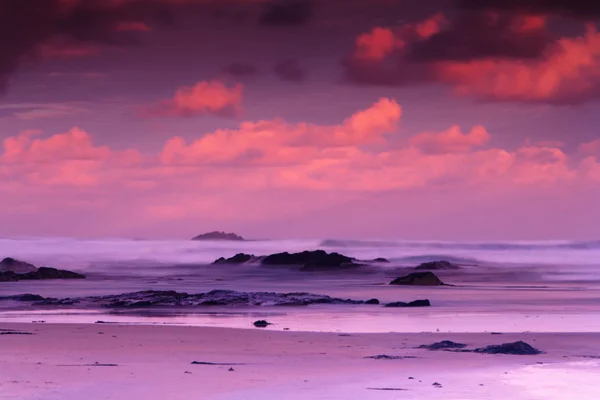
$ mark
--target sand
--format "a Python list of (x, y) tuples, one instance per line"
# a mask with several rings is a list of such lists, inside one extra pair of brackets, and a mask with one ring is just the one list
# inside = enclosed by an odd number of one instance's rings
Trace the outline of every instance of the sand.
[[(96, 324), (1, 323), (0, 328), (33, 333), (33, 335), (0, 335), (0, 398), (25, 400), (120, 399), (172, 400), (211, 399), (447, 399), (459, 400), (480, 399), (566, 399), (600, 399), (600, 333), (507, 333), (498, 335), (487, 333), (371, 333), (350, 334), (199, 327)], [(486, 345), (523, 340), (547, 353), (535, 356), (495, 355), (423, 350), (415, 347), (442, 340), (451, 340), (468, 344), (469, 349)], [(406, 357), (398, 359), (373, 359), (363, 358), (382, 354)], [(192, 361), (233, 364), (237, 365), (191, 365)]]

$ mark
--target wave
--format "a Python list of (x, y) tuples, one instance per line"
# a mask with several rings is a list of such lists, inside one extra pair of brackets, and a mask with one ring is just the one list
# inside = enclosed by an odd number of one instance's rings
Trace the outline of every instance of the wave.
[(504, 242), (454, 242), (432, 241), (384, 241), (362, 240), (326, 239), (320, 242), (320, 246), (328, 248), (392, 248), (421, 249), (425, 248), (430, 249), (476, 250), (552, 250), (550, 249), (596, 250), (600, 250), (600, 240), (580, 241), (526, 241)]

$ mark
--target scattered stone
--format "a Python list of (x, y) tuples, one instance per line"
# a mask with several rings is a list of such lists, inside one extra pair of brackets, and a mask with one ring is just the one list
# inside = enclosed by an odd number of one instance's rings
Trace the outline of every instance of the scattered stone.
[(441, 261), (436, 261), (426, 262), (419, 265), (414, 268), (416, 270), (451, 270), (462, 269), (459, 265), (452, 263), (448, 261), (443, 260)]
[(431, 306), (431, 304), (429, 300), (425, 299), (421, 300), (417, 300), (409, 302), (394, 302), (386, 304), (385, 307), (426, 307)]
[(0, 282), (27, 280), (63, 279), (84, 279), (86, 276), (70, 271), (64, 270), (60, 270), (53, 268), (45, 267), (41, 267), (34, 271), (23, 273), (16, 273), (12, 271), (0, 272)]
[(258, 320), (253, 323), (254, 326), (260, 328), (264, 328), (271, 324), (264, 320)]
[(192, 240), (219, 240), (240, 241), (244, 241), (244, 238), (234, 233), (227, 233), (219, 231), (210, 232), (198, 235), (192, 238)]
[(4, 296), (0, 296), (0, 300), (10, 300), (26, 302), (39, 301), (45, 300), (43, 299), (45, 298), (39, 295), (31, 294), (21, 294), (23, 295)]
[(373, 305), (376, 304), (380, 304), (379, 300), (375, 298), (365, 301), (365, 304)]
[(518, 341), (510, 343), (505, 343), (498, 345), (490, 345), (482, 348), (478, 348), (473, 351), (477, 353), (496, 354), (525, 355), (535, 355), (542, 354), (543, 352), (522, 341)]
[(48, 298), (32, 304), (42, 306), (58, 306), (78, 304), (89, 306), (97, 305), (108, 308), (137, 308), (160, 307), (190, 307), (213, 306), (304, 306), (314, 304), (364, 304), (364, 301), (357, 300), (333, 298), (328, 296), (302, 292), (288, 293), (258, 292), (240, 292), (228, 290), (215, 290), (206, 293), (190, 294), (184, 292), (148, 290), (144, 291), (114, 295), (58, 299)]
[(243, 253), (239, 253), (233, 256), (234, 257), (226, 258), (222, 257), (213, 262), (213, 264), (242, 264), (256, 259), (257, 258), (253, 255)]
[(458, 349), (462, 349), (466, 347), (468, 345), (447, 340), (446, 340), (438, 342), (436, 342), (428, 345), (424, 345), (418, 346), (418, 348), (422, 348), (430, 350), (435, 350)]
[(383, 355), (368, 356), (363, 358), (367, 359), (386, 360), (405, 359), (415, 359), (419, 357), (411, 356), (393, 356), (382, 354)]
[(336, 268), (352, 268), (362, 265), (355, 263), (355, 259), (345, 256), (335, 252), (328, 253), (323, 250), (317, 250), (313, 251), (305, 251), (298, 253), (291, 253), (285, 252), (268, 255), (261, 260), (261, 264), (266, 265), (278, 265), (282, 266), (291, 265), (295, 265), (302, 266), (302, 270), (314, 270)]
[(13, 272), (18, 274), (37, 271), (37, 268), (35, 266), (29, 263), (15, 259), (10, 257), (5, 257), (0, 263), (0, 272)]
[(234, 371), (235, 370), (231, 367), (227, 370), (230, 372)]
[(430, 286), (440, 286), (445, 285), (434, 273), (430, 272), (416, 272), (397, 278), (390, 282), (390, 285), (407, 285)]
[(435, 382), (431, 385), (436, 387), (438, 388), (440, 388), (443, 386), (440, 384), (441, 383)]
[(225, 366), (240, 365), (244, 365), (246, 364), (240, 363), (228, 363), (210, 362), (196, 361), (192, 361), (191, 364), (194, 365), (208, 365)]

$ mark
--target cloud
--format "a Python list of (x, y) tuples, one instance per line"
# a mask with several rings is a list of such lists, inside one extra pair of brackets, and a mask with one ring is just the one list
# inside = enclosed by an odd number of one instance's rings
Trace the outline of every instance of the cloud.
[[(600, 94), (600, 35), (593, 25), (588, 25), (585, 33), (580, 36), (562, 38), (551, 41), (546, 28), (546, 18), (537, 16), (492, 14), (485, 14), (487, 19), (460, 17), (452, 23), (437, 15), (419, 24), (408, 24), (396, 30), (380, 27), (359, 36), (356, 41), (354, 51), (343, 62), (346, 82), (367, 85), (390, 85), (394, 86), (439, 83), (450, 86), (457, 94), (488, 101), (514, 101), (565, 104), (579, 103), (597, 98)], [(432, 28), (419, 30), (425, 23)]]
[(568, 15), (590, 20), (600, 15), (600, 6), (597, 2), (584, 0), (459, 0), (458, 3), (461, 7), (466, 9), (510, 11), (549, 14)]
[(152, 30), (145, 22), (135, 21), (122, 21), (117, 24), (115, 28), (117, 31), (126, 32), (147, 32)]
[(253, 76), (258, 74), (259, 70), (257, 66), (253, 64), (247, 63), (241, 63), (235, 62), (228, 65), (222, 69), (223, 72), (234, 77), (240, 78), (243, 77)]
[(302, 66), (300, 64), (298, 60), (293, 58), (287, 58), (282, 60), (275, 65), (273, 69), (274, 73), (282, 80), (290, 82), (299, 83), (306, 81), (308, 77), (308, 70)]
[[(531, 211), (547, 206), (555, 196), (576, 193), (593, 196), (600, 180), (600, 166), (595, 156), (586, 156), (582, 161), (551, 145), (529, 144), (513, 149), (494, 146), (492, 135), (481, 125), (465, 131), (456, 125), (442, 131), (409, 135), (401, 129), (402, 108), (394, 99), (383, 98), (336, 124), (326, 125), (287, 122), (281, 119), (242, 122), (237, 129), (200, 132), (193, 141), (175, 137), (168, 139), (160, 152), (142, 154), (134, 149), (121, 150), (96, 143), (93, 136), (78, 127), (49, 137), (38, 131), (26, 131), (4, 140), (0, 147), (0, 215), (15, 231), (56, 232), (57, 224), (69, 234), (95, 233), (107, 235), (150, 232), (149, 227), (162, 234), (172, 221), (171, 234), (183, 235), (184, 226), (197, 231), (199, 224), (249, 224), (308, 218), (322, 236), (321, 224), (346, 223), (348, 215), (347, 203), (360, 199), (363, 208), (352, 208), (352, 213), (371, 215), (370, 224), (388, 223), (390, 217), (399, 215), (394, 231), (401, 220), (419, 215), (421, 221), (433, 212), (436, 217), (431, 221), (439, 224), (439, 196), (444, 195), (444, 216), (466, 205), (477, 208), (496, 203), (495, 212), (486, 214), (486, 230), (494, 218), (507, 219), (516, 218), (517, 210), (505, 203), (519, 193), (533, 194), (549, 201), (533, 202), (525, 198), (522, 203)], [(312, 213), (324, 207), (337, 217), (330, 220)], [(557, 210), (564, 209), (566, 203), (561, 200)], [(583, 203), (567, 203), (584, 209)], [(382, 215), (368, 214), (375, 209)]]
[(541, 57), (548, 46), (554, 40), (546, 28), (546, 18), (536, 16), (524, 16), (494, 13), (462, 13), (433, 34), (420, 41), (414, 42), (409, 51), (408, 58), (418, 61), (466, 61), (476, 59), (495, 57), (521, 59), (535, 59)]
[(394, 100), (382, 99), (370, 107), (356, 113), (339, 125), (323, 126), (305, 123), (289, 124), (281, 120), (245, 122), (236, 130), (219, 130), (205, 135), (188, 145), (182, 137), (172, 138), (166, 143), (159, 157), (162, 162), (169, 165), (208, 165), (212, 164), (255, 165), (285, 165), (294, 164), (329, 152), (331, 153), (349, 146), (360, 146), (385, 142), (383, 135), (394, 131), (401, 116), (401, 108)]
[(166, 100), (152, 106), (146, 107), (142, 110), (142, 115), (148, 117), (190, 117), (206, 115), (210, 114), (227, 117), (231, 117), (236, 115), (242, 110), (243, 88), (242, 84), (236, 84), (232, 86), (227, 86), (223, 83), (219, 81), (214, 80), (212, 81), (201, 81), (192, 86), (185, 86), (178, 89), (172, 99)]
[(264, 26), (280, 27), (297, 26), (305, 25), (310, 20), (313, 15), (314, 9), (314, 0), (271, 0), (266, 3), (259, 19), (259, 23)]
[(481, 147), (488, 143), (490, 139), (490, 135), (484, 127), (479, 125), (472, 128), (470, 132), (463, 134), (460, 127), (456, 125), (445, 131), (437, 133), (422, 133), (415, 136), (410, 139), (410, 144), (415, 147), (426, 153), (433, 154), (456, 153), (466, 153), (477, 147)]
[(578, 148), (580, 152), (581, 153), (585, 155), (596, 155), (600, 156), (600, 139), (597, 139), (592, 141), (580, 144)]
[(8, 104), (0, 105), (0, 111), (5, 110), (14, 111), (11, 115), (17, 119), (26, 120), (32, 120), (44, 118), (52, 118), (77, 115), (90, 112), (89, 110), (76, 104), (64, 103), (16, 103), (14, 104)]
[(583, 36), (560, 39), (547, 50), (545, 57), (540, 60), (523, 61), (519, 60), (495, 59), (474, 60), (467, 62), (449, 62), (441, 63), (436, 66), (436, 80), (452, 85), (459, 94), (472, 96), (488, 100), (544, 102), (562, 104), (573, 104), (596, 98), (600, 95), (600, 35), (591, 25)]

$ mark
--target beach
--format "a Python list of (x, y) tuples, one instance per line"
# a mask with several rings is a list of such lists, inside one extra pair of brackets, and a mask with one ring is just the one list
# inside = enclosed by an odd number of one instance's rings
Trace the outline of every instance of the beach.
[[(346, 247), (329, 248), (326, 242), (259, 241), (244, 243), (146, 242), (125, 240), (109, 242), (42, 240), (3, 241), (1, 251), (41, 265), (67, 268), (86, 275), (86, 279), (26, 280), (0, 283), (0, 398), (26, 400), (115, 399), (373, 399), (523, 400), (596, 399), (600, 394), (600, 302), (600, 284), (595, 276), (597, 248), (575, 243), (440, 244), (436, 243), (379, 242), (345, 243)], [(319, 246), (365, 258), (388, 257), (390, 262), (339, 270), (305, 271), (289, 266), (211, 264), (208, 260), (235, 255), (240, 248), (260, 254)], [(434, 271), (445, 286), (390, 286), (391, 279), (413, 272), (417, 263), (446, 258), (461, 265), (459, 269)], [(523, 341), (541, 354), (488, 354), (474, 351), (489, 346)], [(434, 351), (418, 347), (448, 340), (465, 346)], [(430, 307), (387, 307), (390, 303), (429, 300)], [(253, 326), (256, 320), (268, 321), (265, 329)]]
[[(33, 335), (3, 335), (0, 356), (1, 367), (0, 398), (26, 400), (91, 399), (256, 399), (336, 399), (353, 398), (376, 399), (569, 399), (593, 399), (600, 395), (600, 386), (596, 378), (600, 370), (600, 334), (521, 333), (496, 335), (492, 334), (391, 333), (385, 334), (349, 334), (271, 331), (267, 330), (160, 326), (126, 326), (107, 324), (2, 324), (2, 328), (33, 333)], [(545, 350), (545, 354), (530, 356), (466, 353), (420, 349), (415, 347), (441, 340), (450, 340), (467, 344), (471, 348), (510, 341), (523, 340)], [(387, 355), (398, 359), (376, 359), (365, 357)], [(224, 365), (190, 364), (194, 361)]]

